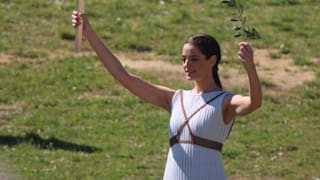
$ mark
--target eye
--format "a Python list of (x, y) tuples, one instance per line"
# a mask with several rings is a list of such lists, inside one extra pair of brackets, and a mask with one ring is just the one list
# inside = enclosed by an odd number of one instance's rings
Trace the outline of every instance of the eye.
[(194, 57), (190, 59), (192, 62), (198, 61), (199, 59), (195, 57)]
[(182, 56), (181, 60), (182, 58), (182, 62), (185, 62), (186, 61), (186, 57), (184, 56)]

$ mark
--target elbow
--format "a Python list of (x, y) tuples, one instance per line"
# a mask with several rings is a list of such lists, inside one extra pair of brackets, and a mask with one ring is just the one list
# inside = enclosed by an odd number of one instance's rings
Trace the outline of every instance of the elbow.
[(258, 109), (262, 106), (262, 102), (260, 102), (254, 107), (257, 109)]
[(261, 100), (259, 101), (258, 101), (252, 104), (251, 107), (252, 111), (254, 111), (258, 109), (262, 106), (262, 100)]
[(123, 70), (119, 69), (121, 70), (115, 72), (111, 72), (111, 73), (115, 80), (120, 81), (118, 82), (125, 83), (126, 81), (130, 81), (130, 75), (126, 70), (122, 69)]
[(250, 101), (247, 107), (248, 112), (250, 113), (258, 109), (262, 106), (262, 99), (254, 99)]
[(237, 111), (237, 115), (243, 116), (251, 113), (255, 111), (261, 107), (262, 106), (262, 102), (260, 102), (262, 101), (258, 102), (247, 104), (246, 108), (245, 108), (241, 110)]

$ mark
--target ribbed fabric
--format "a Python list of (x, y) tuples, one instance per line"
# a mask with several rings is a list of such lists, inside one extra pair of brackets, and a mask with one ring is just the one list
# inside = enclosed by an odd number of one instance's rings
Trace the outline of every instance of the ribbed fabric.
[[(166, 166), (163, 179), (166, 180), (222, 180), (227, 179), (223, 168), (221, 152), (197, 145), (193, 144), (188, 144), (178, 143), (169, 148)], [(193, 116), (189, 122), (193, 134), (207, 139), (219, 142), (223, 144), (227, 137), (232, 126), (233, 121), (226, 125), (223, 121), (221, 109), (223, 100), (225, 96), (229, 95), (231, 94), (227, 92), (206, 106)], [(217, 91), (200, 94), (195, 94), (190, 91), (183, 90), (184, 105), (187, 116), (190, 116), (194, 111), (205, 103), (214, 96), (218, 95), (222, 91)], [(171, 137), (175, 135), (182, 124), (185, 121), (181, 107), (179, 91), (177, 91), (173, 97), (171, 107), (171, 115), (169, 125), (169, 136)], [(180, 136), (180, 140), (190, 140), (190, 134), (187, 126), (185, 126)]]

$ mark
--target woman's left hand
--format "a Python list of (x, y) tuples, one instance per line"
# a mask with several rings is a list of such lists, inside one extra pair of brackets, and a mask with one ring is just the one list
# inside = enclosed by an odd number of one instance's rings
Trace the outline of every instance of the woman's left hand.
[(239, 47), (240, 45), (239, 49), (238, 56), (240, 59), (242, 63), (243, 61), (245, 67), (247, 65), (252, 65), (254, 64), (253, 59), (254, 59), (254, 55), (253, 50), (248, 42), (240, 42)]

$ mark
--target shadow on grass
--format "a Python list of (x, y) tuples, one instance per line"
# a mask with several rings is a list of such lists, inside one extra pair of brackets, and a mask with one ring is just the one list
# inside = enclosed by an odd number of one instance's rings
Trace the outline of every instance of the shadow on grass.
[(0, 135), (0, 145), (6, 145), (10, 147), (17, 145), (21, 143), (29, 143), (40, 149), (57, 150), (59, 149), (69, 151), (80, 152), (89, 153), (93, 153), (99, 151), (100, 151), (100, 149), (95, 147), (68, 142), (52, 137), (48, 139), (45, 139), (39, 136), (38, 134), (34, 133), (27, 133), (26, 135), (22, 136), (8, 136)]

